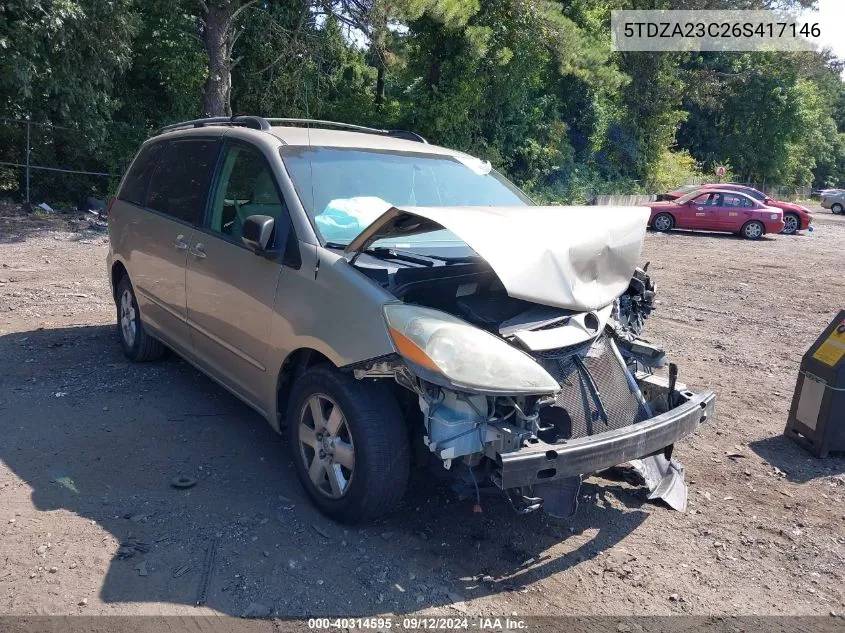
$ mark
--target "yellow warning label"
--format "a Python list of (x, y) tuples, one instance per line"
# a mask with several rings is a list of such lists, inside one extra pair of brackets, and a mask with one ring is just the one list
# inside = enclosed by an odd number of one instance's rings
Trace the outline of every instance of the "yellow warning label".
[(728, 216), (733, 217), (738, 216), (738, 213), (736, 212), (729, 212)]
[(845, 320), (843, 320), (832, 332), (822, 345), (816, 351), (812, 356), (817, 360), (831, 366), (836, 366), (845, 355)]

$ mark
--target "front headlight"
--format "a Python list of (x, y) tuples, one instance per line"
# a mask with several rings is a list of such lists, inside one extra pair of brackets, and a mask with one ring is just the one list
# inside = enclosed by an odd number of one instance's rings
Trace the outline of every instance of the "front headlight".
[(424, 307), (402, 304), (387, 304), (383, 309), (391, 337), (400, 355), (429, 374), (433, 382), (448, 382), (448, 386), (486, 393), (537, 394), (551, 393), (559, 389), (558, 383), (529, 356), (493, 335), (447, 313)]

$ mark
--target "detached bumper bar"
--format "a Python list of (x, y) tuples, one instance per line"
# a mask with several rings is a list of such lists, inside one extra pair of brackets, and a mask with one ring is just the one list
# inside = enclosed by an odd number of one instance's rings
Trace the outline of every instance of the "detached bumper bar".
[(561, 478), (598, 472), (620, 464), (656, 453), (695, 431), (700, 424), (713, 417), (715, 412), (715, 394), (709, 390), (693, 395), (685, 402), (662, 414), (631, 426), (557, 444), (549, 444), (538, 441), (516, 451), (497, 455), (498, 469), (496, 483), (504, 489), (547, 483)]

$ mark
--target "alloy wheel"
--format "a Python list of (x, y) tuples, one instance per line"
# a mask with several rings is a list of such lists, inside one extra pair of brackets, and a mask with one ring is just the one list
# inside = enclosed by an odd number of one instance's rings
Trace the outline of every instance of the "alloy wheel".
[(756, 239), (760, 237), (764, 233), (761, 227), (757, 222), (753, 222), (746, 225), (744, 232), (745, 236), (750, 239)]
[(347, 421), (339, 405), (329, 396), (322, 394), (313, 394), (305, 402), (300, 412), (298, 430), (299, 453), (312, 483), (319, 492), (331, 498), (339, 499), (347, 493), (354, 474), (355, 458), (354, 444)]
[(121, 331), (125, 344), (130, 348), (134, 345), (137, 331), (136, 314), (132, 294), (127, 288), (121, 295), (120, 306), (120, 321)]
[(797, 217), (793, 215), (787, 215), (784, 219), (785, 227), (782, 232), (785, 234), (792, 234), (799, 230), (799, 223)]
[(663, 215), (657, 217), (654, 222), (654, 228), (659, 231), (668, 231), (672, 226), (672, 220), (667, 216)]

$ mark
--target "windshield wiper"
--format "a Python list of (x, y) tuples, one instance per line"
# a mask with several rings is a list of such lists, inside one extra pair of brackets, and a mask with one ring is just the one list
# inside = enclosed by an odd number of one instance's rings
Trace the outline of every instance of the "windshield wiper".
[(438, 261), (442, 261), (448, 263), (472, 263), (477, 261), (481, 259), (479, 255), (474, 255), (455, 257), (450, 257), (431, 254), (425, 254), (424, 256)]
[(371, 247), (362, 252), (372, 255), (379, 258), (388, 259), (396, 259), (429, 267), (434, 266), (433, 258), (426, 255), (419, 255), (387, 247)]
[[(435, 261), (443, 262), (448, 264), (461, 263), (472, 263), (481, 259), (477, 255), (454, 257), (450, 257), (426, 253), (426, 254), (415, 253), (400, 249), (389, 247), (377, 246), (366, 249), (362, 252), (381, 259), (396, 259), (413, 263), (429, 267), (434, 265)], [(337, 242), (328, 241), (324, 244), (326, 248), (345, 250), (349, 244)]]

